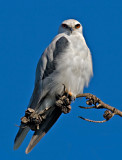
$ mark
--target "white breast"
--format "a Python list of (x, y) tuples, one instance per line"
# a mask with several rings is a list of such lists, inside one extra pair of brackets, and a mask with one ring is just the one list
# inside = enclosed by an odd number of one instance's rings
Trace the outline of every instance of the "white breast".
[[(83, 89), (86, 84), (87, 86), (89, 81), (92, 74), (92, 66), (91, 55), (89, 50), (87, 46), (83, 37), (78, 35), (73, 35), (71, 36), (67, 36), (68, 39), (70, 43), (69, 47), (66, 50), (61, 56), (59, 60), (58, 58), (56, 70), (52, 76), (52, 83), (54, 83), (50, 85), (54, 86), (55, 90), (60, 92), (60, 87), (64, 84), (66, 88), (70, 91), (75, 95), (76, 95), (83, 92)], [(55, 92), (54, 89), (53, 91)]]

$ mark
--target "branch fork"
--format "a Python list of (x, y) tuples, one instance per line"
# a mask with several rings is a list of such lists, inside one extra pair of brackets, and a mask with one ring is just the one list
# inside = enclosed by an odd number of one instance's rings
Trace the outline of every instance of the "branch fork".
[(82, 93), (84, 94), (80, 94), (76, 96), (76, 98), (83, 97), (85, 97), (87, 101), (86, 100), (86, 104), (90, 106), (91, 107), (88, 107), (78, 106), (83, 109), (93, 109), (91, 108), (100, 109), (108, 109), (104, 112), (103, 116), (105, 119), (106, 120), (100, 121), (96, 121), (84, 118), (80, 116), (78, 117), (80, 118), (87, 121), (97, 123), (102, 123), (107, 121), (111, 119), (114, 115), (118, 115), (122, 117), (122, 112), (119, 110), (107, 104), (106, 104), (94, 95), (89, 93)]

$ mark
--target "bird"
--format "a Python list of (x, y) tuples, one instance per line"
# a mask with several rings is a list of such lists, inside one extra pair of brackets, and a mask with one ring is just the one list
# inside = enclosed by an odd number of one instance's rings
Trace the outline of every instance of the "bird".
[[(62, 112), (59, 108), (55, 106), (56, 98), (57, 95), (62, 95), (64, 91), (64, 86), (65, 86), (67, 93), (75, 99), (77, 94), (83, 93), (84, 87), (88, 86), (90, 80), (93, 75), (93, 69), (92, 58), (90, 50), (87, 45), (85, 39), (83, 35), (83, 28), (80, 22), (74, 19), (69, 19), (63, 21), (59, 27), (58, 33), (49, 45), (45, 50), (41, 56), (37, 65), (35, 79), (35, 85), (28, 107), (34, 110), (36, 114), (46, 113), (46, 117), (39, 125), (39, 129), (35, 130), (33, 135), (27, 148), (26, 149), (25, 153), (28, 154), (49, 130), (54, 124), (60, 116), (61, 116)], [(27, 134), (31, 129), (29, 126), (23, 127), (25, 126), (21, 123), (19, 130), (15, 138), (14, 143), (14, 150), (18, 149), (25, 138)]]

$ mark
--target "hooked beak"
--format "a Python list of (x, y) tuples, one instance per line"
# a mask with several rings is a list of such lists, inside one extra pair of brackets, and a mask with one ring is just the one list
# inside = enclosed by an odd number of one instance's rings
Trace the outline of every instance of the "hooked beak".
[(71, 32), (72, 33), (74, 29), (71, 27), (69, 29)]

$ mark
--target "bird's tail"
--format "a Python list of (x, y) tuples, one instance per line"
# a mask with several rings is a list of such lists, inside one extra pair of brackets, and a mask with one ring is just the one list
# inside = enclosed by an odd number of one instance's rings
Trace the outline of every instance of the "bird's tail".
[(18, 149), (22, 143), (30, 129), (30, 128), (26, 126), (23, 124), (21, 124), (20, 128), (15, 138), (14, 143), (14, 150)]
[(45, 120), (40, 124), (39, 129), (40, 130), (35, 131), (35, 132), (32, 137), (28, 146), (26, 149), (25, 153), (26, 151), (26, 155), (27, 154), (30, 152), (41, 139), (49, 130), (57, 120), (61, 114), (62, 113), (60, 109), (58, 107), (56, 108), (51, 108), (49, 109)]

